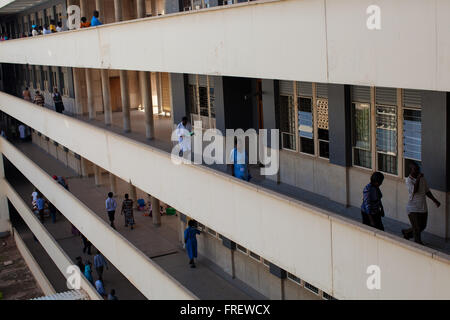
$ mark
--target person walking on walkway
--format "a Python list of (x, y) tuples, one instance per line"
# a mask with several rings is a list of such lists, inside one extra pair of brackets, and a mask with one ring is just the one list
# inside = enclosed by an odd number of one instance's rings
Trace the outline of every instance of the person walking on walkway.
[(19, 136), (20, 140), (23, 142), (29, 141), (28, 140), (27, 127), (22, 123), (18, 126)]
[(131, 228), (131, 230), (133, 230), (133, 226), (135, 223), (134, 219), (133, 206), (133, 200), (129, 199), (129, 195), (127, 194), (125, 194), (125, 198), (122, 204), (121, 214), (125, 215), (124, 216), (125, 222), (125, 227), (128, 227), (129, 224)]
[(248, 166), (248, 158), (242, 145), (239, 145), (238, 142), (237, 137), (235, 137), (234, 142), (234, 147), (230, 153), (229, 159), (231, 164), (232, 171), (232, 175), (237, 178), (247, 181), (250, 181), (251, 177)]
[(41, 193), (39, 193), (36, 201), (36, 205), (41, 223), (44, 223), (44, 217), (45, 201)]
[(53, 96), (53, 100), (55, 104), (55, 111), (59, 113), (63, 113), (64, 109), (64, 106), (61, 94), (59, 93), (57, 88), (55, 86)]
[(82, 234), (80, 234), (83, 244), (84, 248), (83, 246), (83, 253), (86, 253), (86, 250), (88, 255), (91, 255), (91, 247), (92, 245), (90, 241)]
[(79, 256), (75, 258), (76, 260), (76, 264), (79, 268), (81, 273), (83, 273), (84, 275), (85, 267), (85, 266), (83, 262), (81, 257)]
[(105, 266), (109, 270), (108, 265), (105, 259), (98, 249), (94, 258), (94, 266), (95, 268), (99, 279), (103, 281), (103, 277), (102, 277), (104, 269)]
[(27, 101), (31, 102), (31, 95), (28, 87), (26, 87), (23, 92), (22, 95), (23, 95), (23, 99)]
[(197, 228), (197, 223), (193, 220), (189, 220), (188, 224), (188, 228), (185, 230), (184, 235), (185, 246), (189, 259), (189, 263), (191, 267), (192, 268), (196, 268), (194, 258), (197, 258), (197, 241), (196, 236), (200, 234), (200, 232)]
[(90, 261), (87, 261), (85, 265), (85, 267), (84, 274), (87, 279), (91, 284), (95, 286), (94, 281), (92, 275), (92, 265)]
[(98, 11), (94, 11), (93, 14), (93, 16), (91, 20), (91, 25), (92, 27), (97, 26), (103, 25), (102, 24), (99, 19), (99, 13)]
[(58, 176), (54, 175), (51, 177), (67, 190), (69, 191), (69, 187), (65, 178), (61, 176)]
[(107, 296), (104, 288), (103, 281), (99, 279), (100, 280), (95, 281), (95, 285), (96, 289), (99, 294), (100, 295), (101, 295), (105, 300)]
[(48, 207), (49, 209), (52, 222), (54, 225), (56, 222), (56, 218), (57, 208), (50, 202), (48, 202)]
[(382, 221), (382, 217), (384, 217), (384, 211), (381, 200), (382, 194), (379, 187), (380, 187), (384, 179), (384, 175), (379, 172), (374, 172), (371, 177), (369, 184), (367, 184), (363, 191), (363, 201), (361, 206), (361, 210), (362, 220), (363, 224), (373, 227), (380, 230), (384, 231), (384, 227)]
[(413, 237), (415, 242), (423, 245), (421, 237), (421, 232), (424, 231), (427, 225), (428, 212), (426, 200), (426, 197), (430, 198), (434, 203), (436, 207), (440, 207), (440, 203), (431, 192), (424, 176), (421, 172), (418, 164), (414, 162), (410, 164), (410, 173), (406, 180), (406, 184), (409, 196), (406, 208), (411, 225), (411, 227), (407, 229), (402, 229), (403, 237), (408, 240)]
[(118, 300), (117, 296), (114, 294), (116, 294), (115, 289), (111, 289), (110, 293), (108, 294), (108, 298), (106, 299), (111, 300)]
[(108, 197), (106, 200), (106, 209), (110, 223), (111, 226), (114, 230), (115, 228), (114, 222), (115, 216), (115, 211), (117, 207), (117, 203), (115, 199), (113, 197), (113, 193), (111, 192), (108, 193)]
[(188, 118), (184, 115), (181, 122), (177, 125), (176, 132), (178, 139), (180, 149), (179, 154), (180, 157), (184, 157), (182, 156), (187, 152), (191, 150), (191, 138), (192, 134), (191, 129), (192, 131), (190, 124), (188, 124)]
[(35, 104), (41, 107), (44, 107), (45, 103), (45, 99), (43, 95), (41, 94), (39, 90), (36, 90), (35, 92), (35, 96), (33, 102)]

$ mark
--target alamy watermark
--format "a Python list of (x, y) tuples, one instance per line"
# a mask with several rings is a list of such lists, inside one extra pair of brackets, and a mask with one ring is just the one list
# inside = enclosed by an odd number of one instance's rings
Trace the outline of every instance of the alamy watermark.
[(171, 154), (173, 164), (205, 164), (209, 165), (216, 164), (261, 164), (260, 175), (273, 175), (277, 173), (279, 169), (279, 129), (259, 129), (258, 133), (255, 129), (249, 129), (245, 131), (241, 129), (226, 129), (225, 137), (219, 129), (212, 129), (202, 130), (202, 121), (195, 121), (193, 131), (183, 128), (172, 131), (171, 140), (177, 142), (173, 148)]
[(366, 283), (367, 289), (372, 290), (380, 290), (381, 288), (381, 270), (379, 266), (377, 265), (369, 265), (366, 270), (366, 273), (370, 275), (369, 276), (366, 281)]

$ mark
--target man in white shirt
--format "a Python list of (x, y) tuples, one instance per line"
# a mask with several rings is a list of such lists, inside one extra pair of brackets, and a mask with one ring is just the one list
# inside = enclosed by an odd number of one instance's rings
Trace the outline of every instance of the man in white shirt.
[(428, 215), (426, 197), (430, 198), (435, 203), (436, 207), (440, 207), (440, 202), (433, 196), (423, 175), (420, 171), (420, 168), (417, 163), (412, 163), (410, 166), (410, 174), (406, 179), (406, 184), (408, 191), (409, 197), (406, 209), (411, 223), (411, 228), (402, 230), (402, 233), (405, 239), (409, 239), (414, 237), (415, 242), (423, 245), (421, 238), (421, 232), (426, 228)]
[(114, 222), (115, 211), (117, 207), (117, 203), (115, 199), (113, 197), (113, 193), (111, 192), (108, 193), (108, 197), (106, 200), (106, 210), (108, 214), (108, 219), (109, 217), (111, 227), (115, 229)]
[(184, 153), (185, 153), (191, 150), (191, 129), (192, 131), (190, 124), (188, 124), (188, 119), (185, 115), (185, 117), (183, 117), (181, 122), (177, 125), (176, 134), (177, 134), (180, 148), (180, 154), (179, 152), (180, 157), (182, 157)]
[(37, 191), (36, 187), (31, 195), (32, 199), (32, 206), (35, 206), (38, 196), (38, 189)]
[(26, 127), (24, 124), (20, 124), (18, 128), (19, 132), (19, 136), (21, 140), (21, 141), (25, 142), (27, 140)]

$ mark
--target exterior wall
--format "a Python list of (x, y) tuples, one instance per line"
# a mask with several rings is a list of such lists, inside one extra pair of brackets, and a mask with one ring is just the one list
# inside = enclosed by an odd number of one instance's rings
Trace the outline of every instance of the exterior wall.
[[(367, 18), (366, 9), (371, 3), (367, 0), (361, 1), (347, 0), (328, 2), (309, 0), (289, 0), (283, 1), (251, 2), (234, 6), (225, 6), (171, 15), (166, 15), (48, 35), (44, 37), (11, 40), (3, 43), (0, 53), (0, 62), (78, 67), (103, 68), (183, 73), (225, 75), (256, 78), (293, 80), (445, 91), (450, 91), (450, 59), (438, 59), (447, 56), (450, 49), (448, 42), (450, 26), (450, 2), (442, 0), (433, 2), (422, 0), (412, 2), (408, 0), (383, 1), (383, 29), (374, 31), (368, 30), (365, 23)], [(306, 43), (315, 50), (303, 50)], [(417, 50), (417, 43), (421, 43), (424, 50)], [(374, 50), (387, 54), (373, 54)], [(183, 59), (179, 59), (179, 52), (183, 52)], [(184, 28), (173, 28), (181, 24)], [(192, 37), (200, 33), (203, 37)], [(159, 50), (154, 50), (156, 42)], [(398, 34), (404, 35), (399, 40)], [(406, 9), (410, 14), (404, 15)]]
[(321, 195), (329, 198), (340, 203), (346, 204), (347, 195), (346, 188), (342, 188), (343, 181), (346, 181), (346, 168), (341, 166), (330, 164), (328, 160), (285, 150), (280, 150), (280, 181)]
[(222, 245), (222, 241), (212, 236), (206, 232), (202, 232), (202, 234), (197, 237), (198, 243), (198, 250), (201, 255), (211, 261), (218, 266), (224, 271), (232, 277), (232, 254), (231, 250)]
[[(0, 139), (0, 150), (26, 178), (43, 193), (48, 200), (55, 205), (62, 214), (103, 253), (105, 257), (149, 299), (186, 299), (191, 300), (197, 298), (185, 288), (160, 267), (123, 237), (110, 228), (109, 224), (99, 217), (83, 204), (74, 196), (51, 178), (46, 172), (41, 169), (6, 140)], [(49, 234), (24, 202), (5, 179), (0, 179), (0, 193), (6, 195), (20, 214), (59, 269), (67, 276), (66, 267), (73, 264), (53, 238)], [(82, 288), (88, 290), (88, 295), (98, 296), (95, 289), (82, 276)]]
[[(450, 260), (447, 255), (360, 224), (307, 204), (231, 177), (203, 166), (173, 165), (170, 154), (78, 120), (36, 106), (20, 99), (0, 92), (0, 109), (4, 112), (64, 145), (125, 181), (132, 181), (135, 186), (208, 226), (225, 237), (244, 246), (279, 267), (339, 299), (384, 299), (405, 298), (448, 299), (450, 295)], [(124, 248), (116, 252), (108, 245), (98, 246), (96, 242), (103, 243), (110, 227), (100, 231), (82, 204), (55, 184), (46, 182), (49, 177), (45, 174), (28, 159), (22, 156), (5, 139), (0, 139), (1, 150), (8, 159), (19, 158), (12, 163), (55, 204), (82, 231), (88, 231), (93, 243), (115, 264), (126, 260), (122, 255), (129, 250)], [(374, 293), (365, 286), (367, 265), (377, 264), (381, 269), (390, 270), (388, 274), (383, 273), (386, 283), (384, 289)], [(275, 221), (280, 232), (260, 232), (273, 227)], [(108, 256), (106, 251), (113, 255), (120, 253), (122, 258), (116, 261)], [(197, 183), (194, 189), (188, 186), (194, 178)], [(355, 277), (361, 278), (357, 286), (352, 285)], [(285, 244), (295, 244), (295, 250)], [(420, 279), (420, 283), (410, 279)], [(146, 166), (145, 172), (139, 169)], [(148, 166), (149, 161), (154, 165)]]
[(260, 262), (253, 259), (237, 250), (236, 249), (234, 258), (235, 266), (235, 276), (268, 298), (274, 300), (280, 300), (282, 297), (282, 288), (281, 286), (282, 280), (276, 277), (269, 272), (269, 268)]

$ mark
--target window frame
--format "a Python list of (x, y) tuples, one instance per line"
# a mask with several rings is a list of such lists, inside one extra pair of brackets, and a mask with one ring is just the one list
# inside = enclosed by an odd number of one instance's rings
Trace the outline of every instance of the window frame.
[(378, 128), (377, 122), (378, 108), (379, 107), (391, 107), (395, 108), (395, 115), (396, 135), (397, 133), (396, 142), (396, 154), (394, 155), (396, 158), (396, 165), (397, 173), (392, 173), (381, 170), (380, 166), (378, 159), (378, 155), (381, 154), (392, 156), (391, 154), (379, 151), (376, 143), (374, 148), (376, 160), (376, 171), (379, 171), (385, 174), (393, 176), (399, 176), (399, 158), (398, 160), (399, 152), (398, 138), (399, 132), (399, 109), (398, 105), (389, 105), (380, 103), (376, 103), (375, 106), (375, 135)]
[[(194, 94), (196, 95), (194, 101), (196, 104), (195, 108), (196, 112), (194, 113), (190, 110), (191, 123), (193, 128), (195, 128), (194, 124), (196, 120), (202, 120), (202, 130), (212, 129), (216, 129), (216, 122), (215, 113), (212, 117), (211, 106), (212, 101), (211, 96), (211, 88), (214, 88), (214, 97), (213, 101), (215, 101), (215, 91), (215, 87), (211, 87), (211, 83), (210, 76), (206, 75), (206, 92), (207, 100), (208, 116), (202, 116), (201, 113), (200, 92), (199, 75), (195, 73), (195, 85), (188, 82), (188, 86), (194, 86)], [(205, 123), (203, 118), (207, 118), (207, 122)]]
[[(352, 148), (352, 166), (366, 170), (373, 170), (374, 165), (373, 164), (373, 154), (372, 137), (373, 135), (372, 130), (373, 126), (372, 121), (373, 120), (372, 113), (373, 108), (372, 103), (368, 102), (357, 102), (351, 101), (351, 115), (352, 119), (351, 124)], [(368, 105), (369, 115), (369, 151), (355, 146), (355, 134), (356, 136), (355, 115), (354, 109), (353, 105)], [(359, 165), (355, 164), (355, 149), (363, 150), (369, 152), (371, 156), (371, 162), (370, 167), (366, 167)]]

